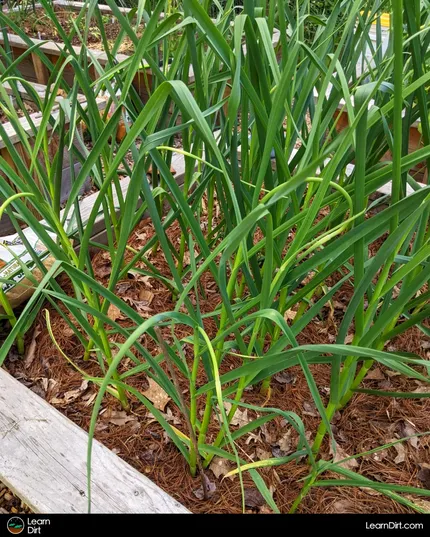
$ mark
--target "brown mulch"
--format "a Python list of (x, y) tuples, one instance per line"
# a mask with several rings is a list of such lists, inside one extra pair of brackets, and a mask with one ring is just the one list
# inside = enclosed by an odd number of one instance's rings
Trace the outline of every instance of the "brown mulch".
[(0, 514), (29, 514), (33, 511), (27, 506), (2, 483), (0, 481)]
[[(210, 500), (197, 499), (200, 479), (191, 477), (186, 463), (179, 452), (144, 406), (131, 396), (131, 413), (125, 415), (116, 399), (109, 395), (105, 398), (96, 429), (96, 438), (195, 513), (240, 513), (242, 509), (239, 480), (214, 475), (214, 465), (206, 473), (216, 490)], [(336, 414), (333, 420), (333, 433), (342, 457), (365, 452), (402, 437), (430, 430), (430, 401), (386, 398), (357, 394), (343, 411)], [(24, 360), (12, 356), (6, 364), (9, 372), (84, 429), (88, 429), (96, 388), (82, 381), (82, 377), (61, 355), (46, 331), (46, 315), (42, 311), (36, 320), (34, 333), (28, 335), (27, 348), (35, 336), (34, 355)], [(419, 487), (430, 487), (425, 478), (430, 470), (430, 437), (424, 436), (373, 454), (360, 457), (351, 469), (372, 480)], [(332, 487), (312, 489), (299, 506), (299, 513), (407, 513), (409, 509), (370, 489)], [(243, 400), (247, 403), (261, 406), (265, 405), (298, 413), (312, 441), (320, 421), (305, 378), (298, 366), (274, 376), (270, 401), (261, 394), (257, 385), (246, 391)], [(297, 435), (282, 418), (278, 418), (238, 440), (236, 446), (241, 457), (249, 461), (284, 455), (295, 450)], [(115, 291), (144, 317), (150, 317), (155, 313), (172, 310), (175, 304), (168, 288), (152, 277), (131, 273), (128, 278), (118, 283)], [(306, 461), (302, 460), (273, 468), (262, 469), (261, 473), (281, 512), (288, 512), (301, 489), (302, 480), (310, 471)], [(325, 307), (320, 317), (311, 322), (298, 336), (299, 344), (332, 343), (336, 337), (338, 324), (353, 293), (352, 284), (346, 283), (333, 299), (333, 309)], [(92, 375), (101, 375), (96, 357), (83, 361), (83, 348), (63, 318), (48, 304), (53, 332), (62, 351), (77, 365)], [(411, 391), (424, 389), (419, 382), (394, 373), (381, 366), (375, 366), (364, 385), (369, 388), (393, 391)], [(412, 352), (429, 359), (429, 342), (416, 327), (390, 342), (391, 350)], [(203, 313), (212, 312), (221, 301), (210, 273), (205, 273), (201, 279), (206, 296), (189, 293), (194, 304), (198, 298)], [(252, 479), (246, 472), (243, 476), (246, 492), (247, 512), (271, 512), (256, 492)], [(324, 402), (328, 401), (330, 386), (330, 366), (321, 364), (310, 367)], [(148, 219), (138, 224), (129, 245), (138, 250), (153, 236), (154, 230)], [(106, 285), (112, 264), (107, 253), (99, 252), (92, 260), (97, 279)], [(187, 435), (187, 430), (178, 408), (169, 400), (164, 409), (165, 419)], [(148, 260), (164, 274), (170, 274), (162, 251), (148, 252)], [(145, 373), (129, 376), (128, 384), (141, 391), (148, 391), (149, 384)], [(159, 345), (146, 334), (139, 340), (151, 355), (159, 354)], [(220, 371), (224, 373), (240, 365), (240, 358), (230, 355), (223, 360)], [(174, 225), (168, 231), (168, 236), (174, 247), (178, 249), (181, 233), (179, 227)], [(217, 326), (213, 319), (206, 319), (205, 328), (210, 338), (215, 337)], [(108, 313), (125, 328), (131, 324), (113, 309)], [(214, 440), (219, 429), (217, 423), (211, 423), (208, 434), (208, 443)], [(332, 459), (327, 438), (320, 451), (323, 459)], [(177, 325), (175, 335), (180, 338), (190, 334), (189, 327)], [(238, 415), (245, 421), (256, 418), (256, 412), (249, 410)], [(128, 358), (121, 363), (120, 373), (129, 370), (134, 364)], [(205, 371), (200, 367), (197, 386), (206, 384)], [(171, 329), (163, 328), (163, 336), (167, 343), (172, 344)], [(188, 382), (180, 377), (184, 399), (188, 397)], [(183, 350), (188, 360), (192, 360), (192, 347), (184, 344)], [(429, 510), (430, 503), (418, 498), (417, 502)], [(70, 282), (62, 279), (61, 283), (66, 292)], [(197, 413), (202, 414), (204, 403), (201, 399)], [(127, 251), (126, 261), (134, 254)], [(321, 478), (337, 478), (333, 474)]]

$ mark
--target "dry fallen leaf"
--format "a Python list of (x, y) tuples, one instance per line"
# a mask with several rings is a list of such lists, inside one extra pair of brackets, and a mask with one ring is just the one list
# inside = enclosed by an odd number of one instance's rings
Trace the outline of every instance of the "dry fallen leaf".
[(90, 395), (86, 401), (85, 406), (89, 406), (93, 403), (97, 396), (97, 392), (94, 392), (94, 393)]
[(35, 356), (35, 352), (37, 347), (37, 341), (36, 341), (38, 336), (41, 332), (40, 326), (37, 326), (34, 331), (30, 345), (29, 345), (25, 356), (24, 363), (24, 367), (27, 368), (31, 365), (34, 360)]
[(275, 445), (276, 444), (277, 436), (277, 432), (271, 429), (268, 423), (264, 423), (261, 427), (261, 430), (264, 436), (267, 443), (271, 445)]
[(149, 387), (146, 391), (142, 392), (144, 396), (151, 401), (158, 410), (164, 411), (166, 405), (170, 400), (170, 398), (160, 385), (158, 385), (152, 378), (148, 378)]
[(285, 312), (284, 317), (284, 318), (286, 321), (290, 320), (294, 320), (296, 316), (297, 312), (294, 311), (290, 309), (289, 309)]
[[(210, 481), (208, 477), (205, 474), (204, 476), (206, 492), (207, 497), (210, 498), (212, 497), (216, 490), (216, 486), (215, 483)], [(203, 500), (206, 498), (205, 497), (202, 485), (198, 489), (194, 490), (193, 491), (194, 496), (198, 498), (199, 500)]]
[[(248, 424), (251, 420), (248, 416), (248, 408), (243, 411), (242, 411), (238, 408), (235, 413), (231, 421), (231, 425), (236, 426), (242, 427)], [(224, 405), (227, 415), (230, 411), (231, 407), (231, 403), (225, 402)]]
[[(336, 443), (336, 451), (334, 454), (332, 446), (330, 443), (330, 454), (335, 456), (334, 457), (333, 462), (337, 463), (342, 460), (348, 458), (350, 455), (346, 453), (347, 452)], [(358, 462), (354, 459), (350, 459), (338, 465), (345, 468), (350, 469), (356, 468), (358, 466)]]
[(409, 422), (405, 421), (400, 423), (400, 433), (402, 437), (408, 437), (412, 436), (414, 437), (408, 439), (408, 442), (413, 448), (418, 449), (418, 446), (419, 438), (413, 435), (417, 434), (417, 432), (414, 428)]
[(256, 443), (261, 442), (261, 436), (259, 431), (258, 434), (256, 434), (249, 432), (245, 442), (247, 446), (248, 445), (252, 442)]
[(261, 448), (257, 448), (256, 451), (256, 455), (259, 460), (264, 460), (269, 459), (272, 457), (272, 453)]
[(338, 500), (332, 505), (331, 510), (332, 513), (354, 513), (354, 506), (353, 502), (346, 500)]
[(430, 387), (429, 385), (421, 384), (420, 383), (420, 387), (413, 391), (413, 393), (430, 393)]
[(366, 376), (366, 380), (385, 380), (385, 377), (379, 368), (373, 368)]
[(248, 507), (253, 508), (257, 508), (263, 506), (265, 503), (264, 497), (262, 495), (257, 489), (245, 489), (245, 495), (244, 493), (245, 501), (245, 505)]
[[(397, 456), (394, 460), (395, 464), (399, 464), (405, 461), (406, 457), (406, 451), (404, 446), (402, 443), (398, 443), (393, 446), (397, 452)], [(392, 442), (396, 441), (396, 439), (392, 439), (388, 442)]]
[(99, 264), (101, 265), (96, 265), (95, 270), (95, 274), (100, 278), (104, 278), (110, 275), (112, 270), (112, 266), (110, 262), (110, 261), (107, 262)]
[(149, 306), (154, 298), (154, 294), (150, 291), (143, 289), (139, 291), (139, 301), (142, 302), (142, 306)]
[(354, 339), (354, 335), (352, 334), (348, 334), (345, 339), (345, 344), (349, 344), (352, 343), (353, 339)]
[(297, 377), (291, 374), (290, 372), (286, 371), (282, 371), (282, 372), (275, 374), (273, 378), (278, 382), (281, 384), (292, 384), (294, 385), (296, 383)]
[(103, 419), (106, 419), (108, 422), (118, 426), (122, 426), (129, 422), (137, 420), (136, 416), (127, 414), (125, 411), (110, 411), (103, 414)]
[(119, 320), (117, 319), (122, 319), (124, 318), (119, 308), (112, 304), (110, 304), (107, 314), (110, 319), (114, 321)]
[(288, 454), (292, 452), (292, 441), (291, 437), (292, 431), (290, 428), (277, 442), (278, 445), (280, 449), (283, 454), (283, 456), (287, 456)]
[(382, 494), (382, 493), (376, 490), (369, 487), (360, 487), (361, 490), (371, 496), (381, 496)]
[[(221, 478), (229, 472), (230, 472), (231, 468), (228, 460), (220, 457), (215, 457), (209, 467), (210, 470), (214, 473), (215, 477), (219, 479), (221, 476)], [(233, 479), (233, 476), (229, 476), (229, 479)]]
[(54, 405), (59, 405), (68, 404), (74, 401), (79, 398), (88, 387), (88, 380), (83, 380), (81, 384), (78, 388), (65, 392), (62, 398), (52, 397), (49, 402)]
[(425, 463), (420, 464), (421, 467), (417, 475), (417, 477), (422, 483), (426, 489), (430, 490), (430, 465)]
[(168, 407), (167, 408), (165, 414), (164, 412), (164, 417), (166, 420), (167, 421), (172, 423), (175, 425), (179, 425), (183, 422), (173, 414), (172, 410)]
[(378, 451), (373, 454), (372, 455), (372, 459), (378, 462), (382, 461), (387, 458), (388, 454), (388, 450), (380, 450), (382, 451)]
[(430, 501), (424, 500), (412, 495), (405, 495), (405, 499), (406, 498), (413, 503), (419, 507), (423, 509), (429, 514), (430, 514)]
[(306, 400), (303, 404), (303, 414), (306, 415), (313, 416), (315, 417), (319, 415), (316, 408), (315, 404), (312, 402), (308, 402)]

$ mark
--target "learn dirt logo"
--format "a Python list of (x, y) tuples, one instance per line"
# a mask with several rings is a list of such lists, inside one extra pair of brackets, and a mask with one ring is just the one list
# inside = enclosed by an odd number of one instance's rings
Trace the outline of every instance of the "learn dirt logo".
[(15, 535), (17, 535), (23, 532), (24, 528), (24, 521), (19, 517), (14, 517), (9, 519), (7, 523), (7, 527), (9, 532)]

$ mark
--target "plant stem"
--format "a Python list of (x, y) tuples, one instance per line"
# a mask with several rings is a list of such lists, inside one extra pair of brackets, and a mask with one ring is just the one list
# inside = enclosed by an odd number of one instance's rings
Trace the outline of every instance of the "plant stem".
[(198, 442), (196, 437), (195, 430), (191, 422), (189, 413), (183, 396), (181, 387), (165, 342), (159, 327), (153, 327), (170, 373), (180, 402), (182, 412), (184, 416), (189, 433), (191, 443), (193, 447), (193, 457), (195, 456), (201, 479), (204, 496), (204, 499), (208, 499), (208, 491), (206, 479), (198, 447)]

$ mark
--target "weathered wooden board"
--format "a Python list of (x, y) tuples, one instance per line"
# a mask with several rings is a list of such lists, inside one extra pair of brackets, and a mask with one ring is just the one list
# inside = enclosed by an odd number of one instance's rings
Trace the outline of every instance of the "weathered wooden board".
[[(0, 479), (26, 503), (35, 513), (86, 513), (88, 509), (86, 459), (88, 436), (85, 432), (45, 401), (8, 374), (4, 369), (0, 369), (0, 402), (2, 409), (0, 416)], [(93, 513), (188, 513), (188, 510), (148, 479), (96, 440), (93, 449), (91, 483)]]

